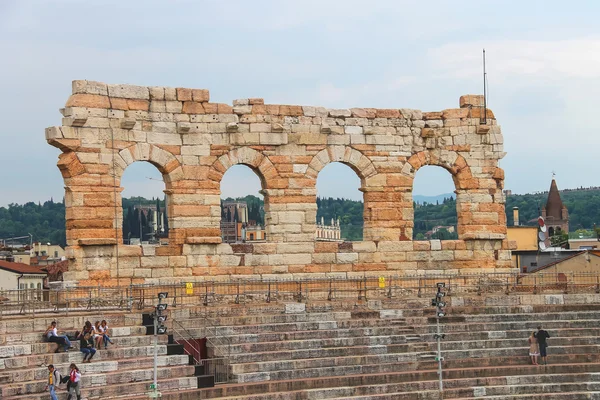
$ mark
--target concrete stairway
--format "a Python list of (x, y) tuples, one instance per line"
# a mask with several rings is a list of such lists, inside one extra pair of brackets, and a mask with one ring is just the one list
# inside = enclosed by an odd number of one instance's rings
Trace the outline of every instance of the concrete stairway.
[[(82, 394), (84, 399), (115, 398), (121, 396), (127, 398), (148, 392), (153, 379), (153, 336), (147, 334), (147, 329), (142, 324), (142, 314), (111, 313), (99, 315), (77, 315), (66, 317), (51, 315), (5, 319), (0, 321), (0, 399), (29, 399), (36, 400), (49, 399), (49, 394), (45, 391), (48, 374), (47, 365), (52, 364), (60, 371), (63, 376), (68, 374), (70, 363), (76, 363), (82, 372)], [(67, 353), (55, 353), (57, 344), (42, 342), (42, 334), (52, 320), (58, 321), (59, 331), (71, 333), (81, 328), (86, 320), (94, 321), (104, 319), (109, 321), (114, 345), (105, 350), (98, 350), (91, 363), (81, 364), (83, 355), (79, 350), (79, 341), (72, 342), (74, 348)], [(186, 389), (198, 389), (198, 370), (194, 365), (190, 365), (190, 357), (183, 352), (182, 346), (173, 343), (168, 336), (163, 335), (159, 337), (158, 356), (158, 370), (159, 388), (164, 393)], [(65, 385), (61, 385), (58, 393), (60, 399), (66, 399)]]
[[(217, 335), (230, 341), (230, 370), (235, 383), (194, 391), (183, 391), (167, 396), (166, 399), (242, 399), (246, 400), (353, 399), (439, 399), (435, 354), (435, 319), (430, 307), (403, 304), (405, 308), (395, 308), (398, 304), (384, 302), (378, 310), (354, 308), (342, 304), (314, 305), (304, 312), (284, 314), (284, 305), (250, 309), (213, 309), (213, 322), (218, 325)], [(485, 399), (600, 399), (600, 305), (561, 305), (550, 304), (535, 306), (488, 306), (448, 308), (448, 317), (442, 320), (443, 332), (447, 334), (442, 343), (444, 362), (444, 399), (480, 398)], [(530, 366), (527, 339), (530, 333), (540, 324), (550, 331), (549, 366)], [(184, 321), (189, 332), (197, 329), (198, 320), (192, 317)]]

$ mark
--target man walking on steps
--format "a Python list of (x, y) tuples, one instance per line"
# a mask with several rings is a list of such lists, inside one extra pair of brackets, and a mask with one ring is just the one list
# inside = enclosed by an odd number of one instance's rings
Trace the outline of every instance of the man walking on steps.
[(535, 336), (537, 339), (539, 347), (540, 353), (540, 355), (542, 359), (542, 363), (547, 366), (547, 345), (548, 347), (546, 340), (550, 337), (549, 333), (545, 330), (542, 329), (542, 325), (537, 327), (538, 330)]
[(54, 365), (50, 364), (48, 367), (49, 374), (48, 377), (48, 388), (50, 395), (51, 400), (57, 400), (56, 389), (61, 382), (61, 377), (59, 372), (55, 369)]

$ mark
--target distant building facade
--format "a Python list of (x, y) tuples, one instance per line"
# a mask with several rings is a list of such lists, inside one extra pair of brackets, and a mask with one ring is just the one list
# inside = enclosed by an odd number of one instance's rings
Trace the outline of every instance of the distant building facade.
[(315, 239), (318, 241), (343, 241), (341, 234), (340, 222), (339, 219), (335, 220), (332, 217), (331, 221), (331, 225), (326, 225), (323, 216), (319, 224), (318, 222), (316, 226)]
[[(45, 266), (54, 264), (59, 262), (65, 259), (65, 250), (61, 246), (57, 245), (53, 245), (49, 243), (34, 242), (32, 248), (30, 251), (30, 259), (28, 264), (32, 265), (41, 266)], [(15, 262), (21, 262), (21, 255), (17, 254), (16, 253), (15, 258)]]
[(259, 219), (259, 210), (254, 209), (250, 212), (247, 202), (235, 201), (227, 201), (222, 203), (221, 216), (221, 223), (220, 221), (222, 241), (226, 243), (254, 242), (266, 240), (266, 232), (264, 226), (261, 225)]
[(25, 264), (5, 261), (0, 261), (0, 289), (3, 290), (30, 289), (44, 289), (44, 282), (47, 276), (47, 273), (38, 267)]

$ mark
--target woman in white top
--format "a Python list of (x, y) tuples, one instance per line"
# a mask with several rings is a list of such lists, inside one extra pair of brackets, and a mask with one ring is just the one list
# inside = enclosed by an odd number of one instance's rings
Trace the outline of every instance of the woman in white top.
[[(71, 344), (67, 336), (63, 335), (58, 335), (57, 326), (57, 321), (52, 321), (51, 325), (47, 329), (44, 334), (49, 342), (57, 343), (59, 346), (63, 345), (65, 353), (67, 352), (71, 346)], [(59, 352), (60, 347), (57, 347), (56, 352)]]
[(99, 350), (102, 346), (104, 335), (104, 330), (100, 325), (100, 321), (96, 321), (93, 328), (93, 335), (95, 346), (93, 346)]

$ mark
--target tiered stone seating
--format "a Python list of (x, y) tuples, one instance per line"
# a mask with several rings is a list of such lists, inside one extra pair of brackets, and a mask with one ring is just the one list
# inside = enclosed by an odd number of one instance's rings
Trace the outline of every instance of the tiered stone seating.
[[(424, 298), (406, 302), (391, 301), (370, 305), (382, 310), (353, 309), (344, 304), (309, 305), (306, 312), (285, 314), (281, 305), (213, 309), (213, 323), (219, 325), (216, 336), (231, 341), (230, 369), (235, 383), (194, 391), (184, 391), (167, 395), (166, 399), (210, 399), (278, 400), (321, 399), (439, 399), (435, 354), (435, 319)], [(444, 362), (444, 399), (480, 398), (485, 399), (600, 399), (600, 306), (587, 304), (575, 305), (548, 304), (544, 305), (502, 306), (487, 305), (450, 307), (441, 327), (446, 336), (442, 343)], [(540, 324), (550, 331), (549, 366), (530, 366), (527, 337)], [(185, 321), (189, 330), (194, 331), (197, 320), (190, 318)]]
[[(439, 399), (434, 333), (435, 319), (427, 298), (367, 302), (341, 301), (310, 303), (303, 305), (281, 303), (236, 305), (214, 305), (173, 310), (171, 316), (188, 335), (199, 338), (209, 333), (208, 357), (227, 355), (232, 383), (198, 390), (198, 368), (190, 365), (188, 355), (171, 355), (171, 349), (181, 350), (181, 346), (169, 345), (166, 337), (160, 337), (159, 378), (164, 400), (216, 399), (243, 400), (389, 399), (420, 400)], [(510, 305), (482, 297), (470, 299), (448, 299), (456, 306), (447, 308), (448, 316), (442, 319), (444, 368), (444, 399), (563, 399), (567, 400), (600, 399), (600, 307), (596, 304), (566, 304)], [(147, 335), (140, 314), (105, 316), (110, 321), (117, 346), (98, 352), (92, 364), (78, 364), (84, 372), (83, 384), (84, 398), (145, 398), (152, 378), (152, 336)], [(56, 345), (40, 342), (40, 336), (52, 317), (0, 321), (0, 389), (2, 398), (46, 400), (49, 396), (43, 392), (47, 377), (46, 364), (54, 363), (65, 375), (69, 362), (80, 362), (82, 355), (75, 349), (69, 353), (53, 353)], [(527, 339), (530, 333), (540, 324), (550, 331), (549, 366), (530, 366)], [(101, 319), (92, 316), (58, 317), (61, 329), (75, 330), (87, 319)], [(213, 327), (207, 330), (207, 315)], [(67, 397), (62, 390), (61, 400)]]
[[(120, 396), (128, 397), (138, 394), (147, 393), (153, 378), (153, 335), (147, 335), (146, 327), (141, 325), (142, 318), (140, 314), (116, 314), (64, 316), (60, 317), (48, 315), (7, 319), (0, 321), (0, 399), (29, 399), (36, 400), (49, 399), (48, 392), (44, 391), (46, 387), (48, 374), (47, 365), (52, 364), (64, 375), (68, 374), (70, 363), (75, 362), (82, 372), (82, 398), (91, 399), (110, 398)], [(80, 329), (86, 320), (94, 321), (106, 318), (110, 323), (112, 338), (115, 344), (107, 349), (98, 350), (91, 363), (81, 364), (83, 355), (79, 350), (79, 341), (72, 342), (74, 348), (67, 353), (54, 353), (58, 345), (41, 341), (42, 334), (51, 321), (57, 320), (60, 331), (73, 332)], [(169, 345), (167, 336), (163, 335), (159, 337), (158, 356), (158, 370), (159, 388), (163, 391), (198, 388), (198, 379), (195, 375), (196, 369), (190, 362), (189, 356), (182, 353), (179, 345)], [(58, 390), (60, 399), (66, 399), (65, 385), (61, 385), (62, 390)]]

